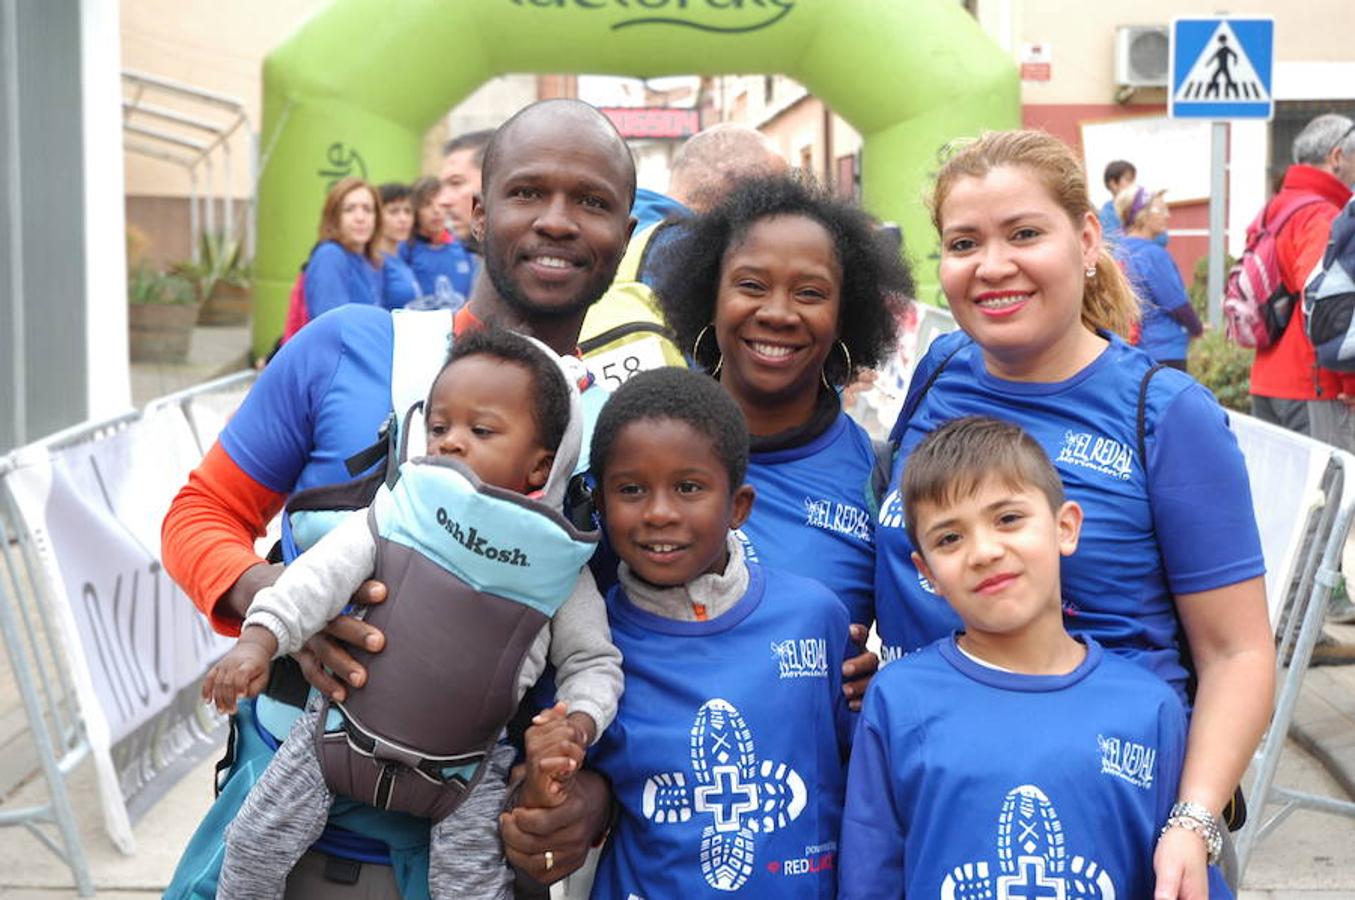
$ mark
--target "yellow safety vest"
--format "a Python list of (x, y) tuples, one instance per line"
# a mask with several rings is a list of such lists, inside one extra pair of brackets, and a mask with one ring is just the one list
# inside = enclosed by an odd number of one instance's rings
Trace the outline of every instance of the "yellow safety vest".
[(613, 391), (638, 372), (666, 366), (686, 367), (687, 363), (664, 319), (657, 297), (650, 288), (639, 280), (639, 272), (651, 240), (659, 229), (669, 223), (660, 222), (637, 233), (628, 244), (611, 287), (588, 311), (581, 329), (579, 347), (587, 364), (602, 385)]

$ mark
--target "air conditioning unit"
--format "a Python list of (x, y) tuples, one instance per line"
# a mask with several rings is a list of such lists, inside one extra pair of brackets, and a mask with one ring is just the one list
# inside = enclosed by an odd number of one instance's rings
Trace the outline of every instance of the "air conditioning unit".
[(1163, 87), (1167, 85), (1169, 70), (1169, 25), (1132, 25), (1117, 27), (1115, 50), (1115, 78), (1118, 85), (1133, 87)]

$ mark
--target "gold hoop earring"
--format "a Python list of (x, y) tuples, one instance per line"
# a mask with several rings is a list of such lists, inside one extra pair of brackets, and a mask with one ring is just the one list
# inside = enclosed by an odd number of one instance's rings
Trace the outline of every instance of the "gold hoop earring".
[[(845, 380), (850, 380), (853, 369), (851, 355), (845, 343), (839, 338), (834, 346), (840, 349), (844, 357), (845, 365)], [(827, 360), (825, 360), (825, 365), (821, 372), (821, 381), (825, 388), (831, 391), (833, 387), (828, 381), (826, 377), (826, 364)]]
[[(713, 325), (708, 322), (698, 333), (692, 345), (691, 356), (693, 360), (699, 363), (698, 351), (702, 340)], [(712, 377), (716, 376), (719, 372), (723, 364), (723, 357), (719, 350), (717, 341), (717, 359), (715, 364), (709, 373)]]

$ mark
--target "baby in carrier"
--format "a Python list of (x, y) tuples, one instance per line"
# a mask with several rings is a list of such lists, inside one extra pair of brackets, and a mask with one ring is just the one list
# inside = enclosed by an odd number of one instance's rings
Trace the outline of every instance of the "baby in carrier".
[[(585, 565), (596, 545), (596, 532), (580, 532), (560, 514), (567, 484), (580, 452), (581, 415), (578, 394), (553, 356), (518, 334), (489, 329), (459, 336), (426, 401), (427, 457), (404, 463), (393, 486), (382, 486), (370, 507), (351, 513), (254, 599), (237, 644), (207, 673), (202, 694), (224, 711), (265, 688), (272, 659), (294, 651), (340, 612), (359, 583), (372, 576), (387, 583), (390, 597), (366, 615), (387, 637), (383, 653), (355, 653), (368, 670), (367, 682), (342, 702), (323, 700), (299, 718), (227, 832), (218, 897), (282, 897), (289, 870), (320, 834), (335, 794), (431, 819), (429, 883), (433, 898), (508, 898), (512, 887), (496, 828), (514, 750), (500, 739), (523, 694), (552, 662), (559, 696), (579, 747), (588, 747), (613, 719), (622, 687), (621, 656), (612, 644), (604, 604)], [(553, 805), (577, 764), (572, 761), (523, 785), (538, 805)]]

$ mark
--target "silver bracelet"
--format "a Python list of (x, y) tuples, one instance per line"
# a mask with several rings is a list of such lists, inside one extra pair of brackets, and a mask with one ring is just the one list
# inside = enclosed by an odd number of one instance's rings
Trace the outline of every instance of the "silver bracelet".
[(1196, 833), (1205, 842), (1208, 865), (1218, 865), (1222, 850), (1222, 834), (1214, 817), (1207, 808), (1200, 804), (1191, 802), (1177, 802), (1172, 806), (1166, 823), (1160, 832), (1160, 836), (1165, 834), (1168, 830), (1178, 827)]

